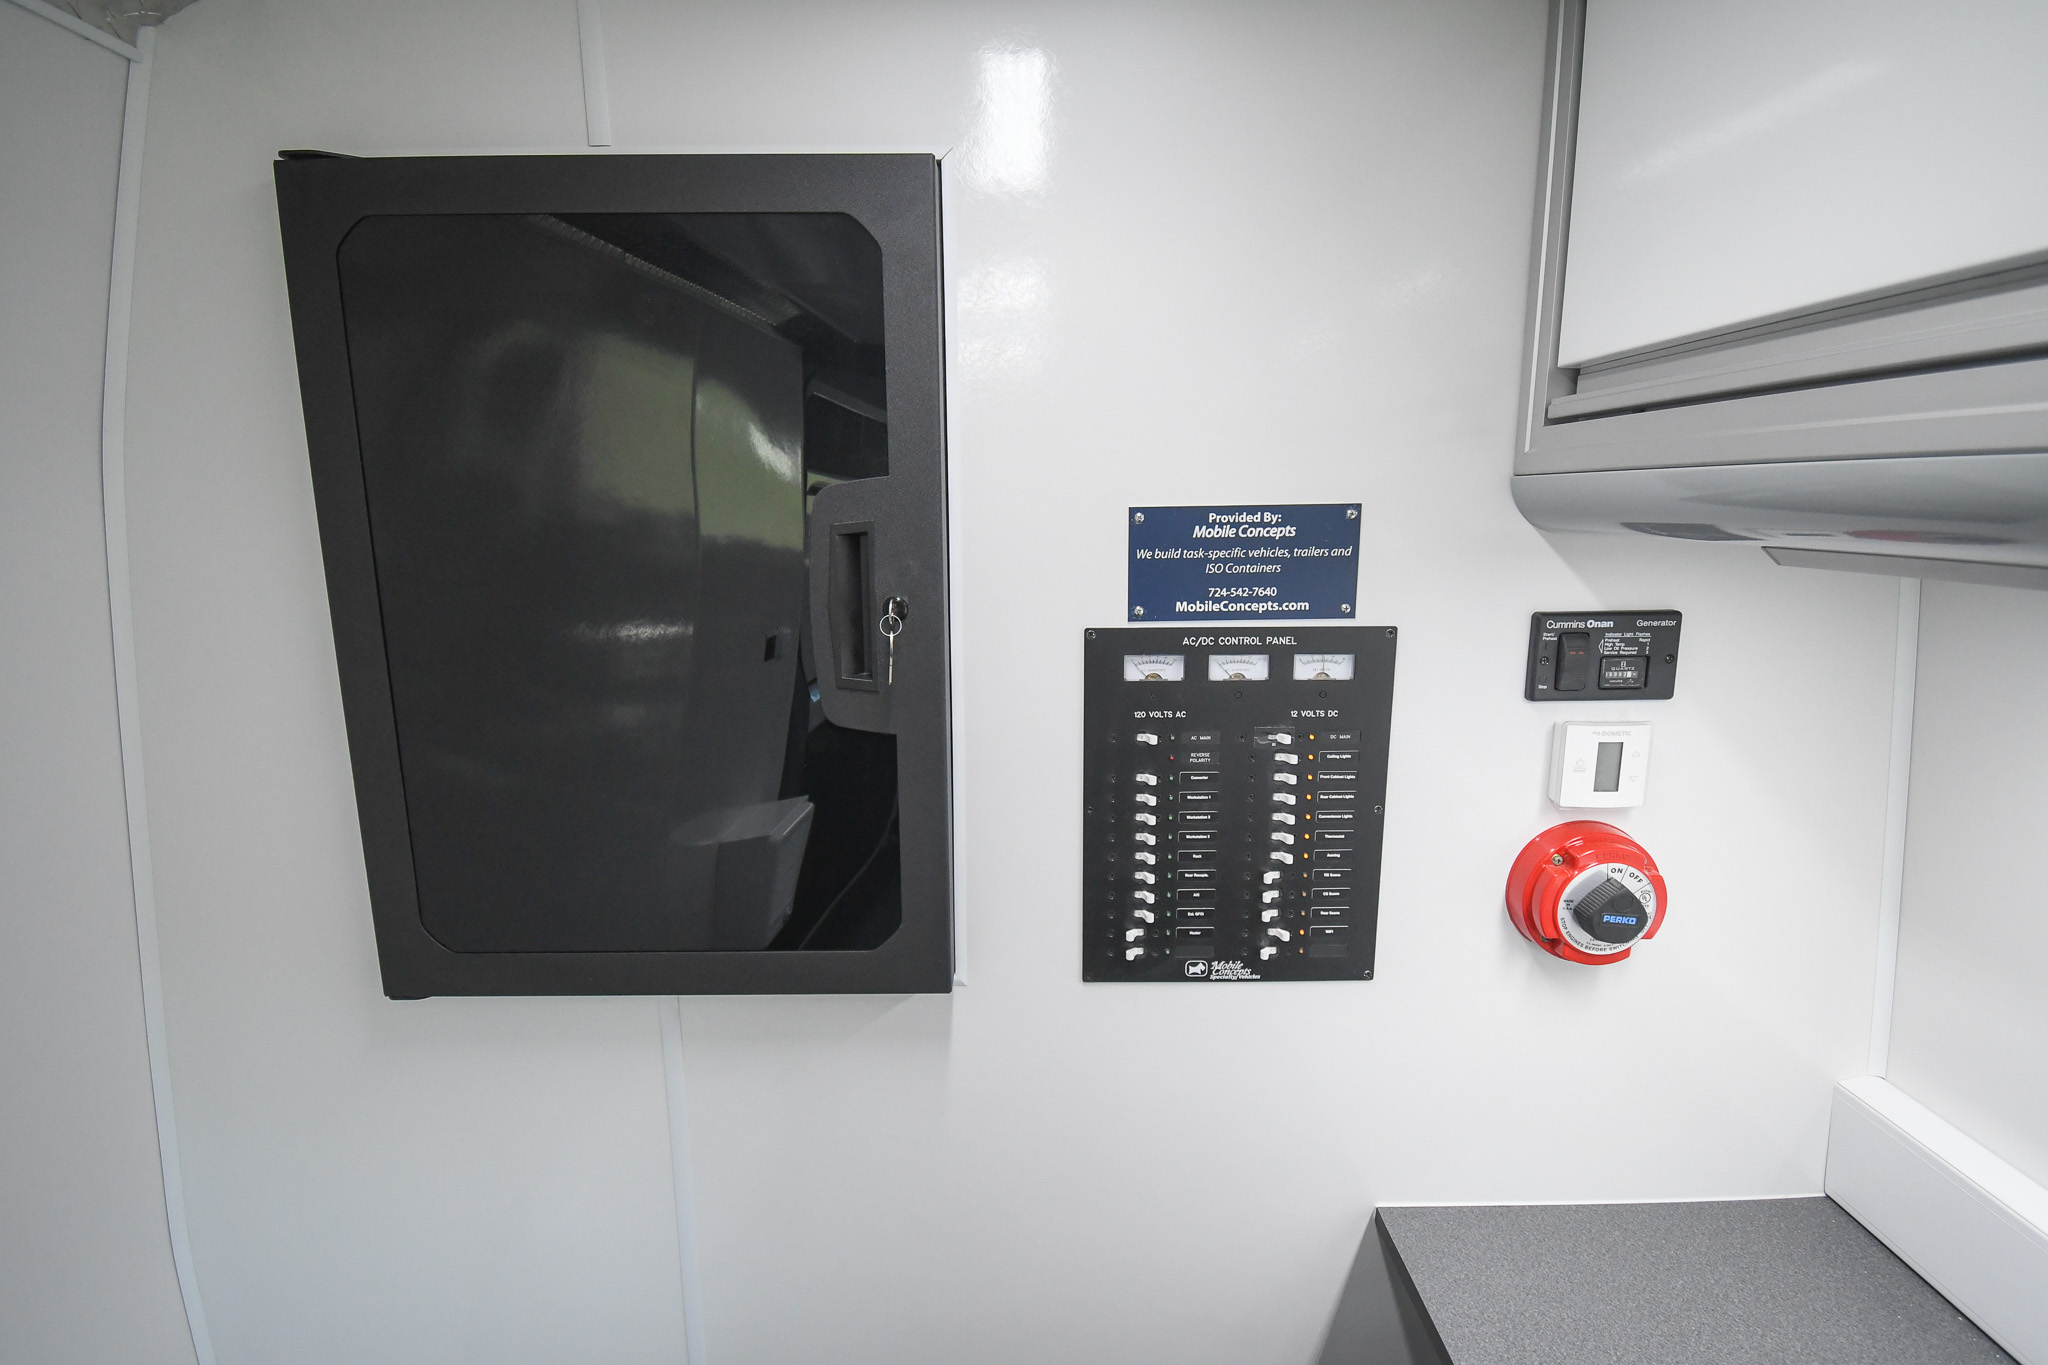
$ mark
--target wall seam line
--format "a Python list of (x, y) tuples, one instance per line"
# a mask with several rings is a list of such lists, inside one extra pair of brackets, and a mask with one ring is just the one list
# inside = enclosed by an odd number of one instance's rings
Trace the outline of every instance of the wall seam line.
[(1868, 1073), (1883, 1078), (1888, 1070), (1899, 951), (1914, 725), (1922, 586), (1919, 578), (1900, 578), (1884, 838)]
[(171, 1256), (197, 1365), (214, 1365), (214, 1354), (192, 1262), (169, 1068), (154, 883), (140, 729), (125, 482), (125, 441), (129, 343), (144, 139), (156, 32), (147, 26), (140, 31), (126, 85), (115, 207), (101, 418), (102, 501), (117, 721), (146, 1044)]
[(598, 0), (577, 0), (578, 34), (586, 124), (587, 144), (592, 147), (603, 147), (612, 145), (612, 136), (606, 65)]
[(694, 1203), (694, 1183), (689, 1141), (689, 1119), (685, 1079), (680, 997), (666, 996), (659, 999), (659, 1017), (667, 1110), (684, 1325), (684, 1365), (707, 1365)]

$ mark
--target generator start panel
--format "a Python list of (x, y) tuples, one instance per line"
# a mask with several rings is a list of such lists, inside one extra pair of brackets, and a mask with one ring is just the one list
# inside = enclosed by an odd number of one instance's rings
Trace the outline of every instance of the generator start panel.
[(1091, 981), (1364, 980), (1373, 976), (1396, 630), (1383, 627), (1263, 627), (1090, 629), (1085, 636), (1084, 867), (1084, 980)]

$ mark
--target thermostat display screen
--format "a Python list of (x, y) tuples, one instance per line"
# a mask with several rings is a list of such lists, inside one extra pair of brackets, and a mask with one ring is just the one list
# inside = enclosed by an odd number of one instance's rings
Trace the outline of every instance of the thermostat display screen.
[(1624, 746), (1620, 741), (1598, 743), (1592, 789), (1597, 792), (1615, 792), (1619, 790), (1622, 759)]

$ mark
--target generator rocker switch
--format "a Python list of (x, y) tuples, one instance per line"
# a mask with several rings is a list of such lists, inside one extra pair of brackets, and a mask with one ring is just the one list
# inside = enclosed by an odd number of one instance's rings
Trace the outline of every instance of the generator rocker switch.
[(1562, 809), (1612, 809), (1643, 805), (1646, 792), (1652, 726), (1647, 722), (1626, 721), (1598, 722), (1560, 722), (1554, 728), (1550, 789), (1551, 800)]
[(1555, 659), (1555, 689), (1559, 692), (1579, 692), (1587, 689), (1591, 670), (1591, 637), (1586, 631), (1567, 631), (1559, 634)]

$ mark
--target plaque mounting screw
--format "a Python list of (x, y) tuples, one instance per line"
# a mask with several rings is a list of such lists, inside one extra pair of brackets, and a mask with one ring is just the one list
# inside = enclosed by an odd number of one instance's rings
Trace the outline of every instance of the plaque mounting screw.
[(1356, 519), (1358, 516), (1358, 511), (1355, 507), (1346, 510), (1347, 519)]
[(1134, 521), (1137, 523), (1142, 523), (1145, 521), (1145, 517), (1142, 512), (1134, 513)]
[(1142, 606), (1132, 608), (1132, 615), (1141, 617), (1145, 614)]
[(1346, 603), (1341, 606), (1342, 613), (1346, 614), (1350, 614), (1352, 608), (1351, 604)]

